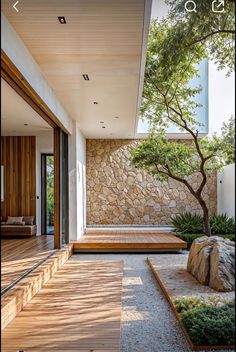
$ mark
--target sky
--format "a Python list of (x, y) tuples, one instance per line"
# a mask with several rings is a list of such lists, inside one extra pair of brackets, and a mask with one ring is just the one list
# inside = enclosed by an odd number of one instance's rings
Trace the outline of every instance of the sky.
[[(235, 116), (235, 79), (234, 74), (226, 78), (226, 71), (218, 71), (216, 66), (213, 62), (209, 62), (208, 95), (209, 122), (209, 133), (212, 134), (216, 133), (219, 134), (223, 122), (228, 120), (231, 115)], [(153, 0), (152, 5), (152, 18), (161, 18), (166, 16), (168, 11), (167, 5), (166, 5), (164, 0)], [(138, 129), (138, 132), (144, 133), (148, 130), (147, 123), (140, 121)]]

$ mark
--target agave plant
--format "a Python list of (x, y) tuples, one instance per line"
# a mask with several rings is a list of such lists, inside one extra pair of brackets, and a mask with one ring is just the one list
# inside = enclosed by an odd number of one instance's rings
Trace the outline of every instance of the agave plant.
[(210, 217), (210, 224), (212, 232), (212, 234), (216, 235), (221, 234), (234, 234), (235, 232), (235, 220), (233, 217), (229, 217), (225, 214), (221, 214), (217, 215), (214, 215)]
[(196, 214), (193, 214), (189, 212), (188, 212), (178, 215), (177, 215), (173, 218), (172, 219), (172, 223), (175, 228), (177, 232), (186, 233), (195, 233), (193, 234), (203, 233), (203, 221), (202, 217)]

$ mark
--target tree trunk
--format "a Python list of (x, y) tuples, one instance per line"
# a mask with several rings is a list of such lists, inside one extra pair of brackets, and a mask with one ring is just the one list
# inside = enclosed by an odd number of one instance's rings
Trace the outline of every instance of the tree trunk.
[(203, 219), (204, 225), (204, 229), (205, 233), (209, 236), (211, 236), (211, 230), (209, 216), (208, 209), (206, 213), (204, 210)]
[(211, 231), (209, 215), (209, 211), (207, 206), (204, 200), (202, 199), (198, 199), (200, 204), (203, 211), (203, 219), (204, 231), (206, 235), (211, 236)]

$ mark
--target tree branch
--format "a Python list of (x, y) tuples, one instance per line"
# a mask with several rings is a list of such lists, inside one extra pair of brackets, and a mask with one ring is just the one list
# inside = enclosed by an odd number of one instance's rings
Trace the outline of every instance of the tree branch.
[(209, 33), (201, 38), (195, 39), (192, 43), (188, 44), (185, 48), (189, 47), (200, 42), (202, 42), (209, 38), (210, 37), (218, 34), (225, 33), (231, 34), (235, 34), (235, 30), (227, 29), (219, 29), (221, 30), (214, 31), (210, 33)]
[(177, 176), (173, 175), (168, 165), (166, 165), (167, 172), (166, 174), (173, 179), (184, 184), (189, 190), (193, 196), (197, 198), (197, 194), (192, 187), (188, 182), (188, 181)]

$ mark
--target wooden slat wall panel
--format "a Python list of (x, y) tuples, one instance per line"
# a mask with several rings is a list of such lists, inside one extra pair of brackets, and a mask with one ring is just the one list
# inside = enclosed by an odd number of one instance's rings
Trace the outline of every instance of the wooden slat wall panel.
[(4, 202), (1, 202), (1, 215), (4, 219), (8, 216), (25, 216), (29, 215), (36, 216), (36, 136), (3, 136), (1, 139), (1, 163), (4, 167)]

